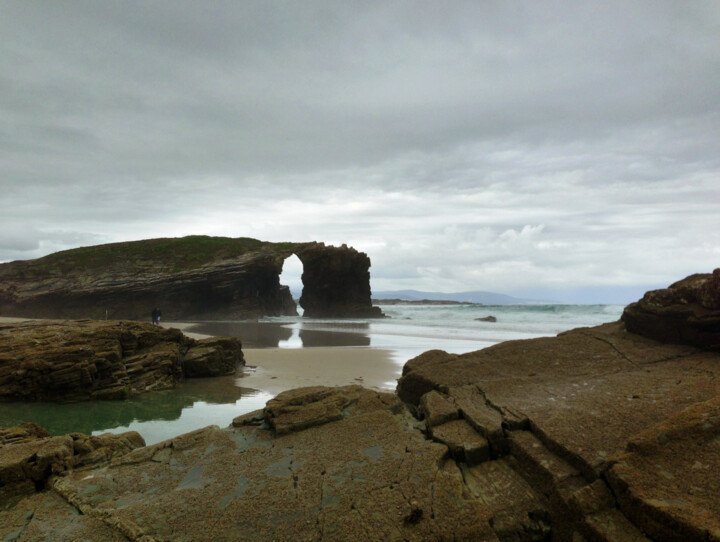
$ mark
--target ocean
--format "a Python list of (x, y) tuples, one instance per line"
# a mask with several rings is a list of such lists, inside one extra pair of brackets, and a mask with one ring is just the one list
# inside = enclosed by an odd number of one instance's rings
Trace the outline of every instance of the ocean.
[[(286, 326), (294, 332), (289, 339), (280, 343), (280, 347), (303, 347), (302, 336), (304, 330), (354, 333), (366, 338), (368, 347), (390, 349), (402, 363), (430, 349), (439, 349), (458, 354), (478, 350), (504, 341), (551, 336), (570, 329), (594, 326), (618, 320), (623, 312), (624, 305), (569, 305), (547, 304), (521, 305), (379, 305), (387, 318), (375, 320), (360, 320), (356, 322), (344, 320), (321, 320), (305, 321), (300, 318)], [(478, 320), (492, 316), (496, 320), (492, 322)]]
[[(389, 351), (397, 375), (406, 361), (427, 350), (438, 349), (460, 354), (481, 349), (503, 341), (552, 336), (573, 328), (594, 326), (618, 320), (624, 307), (620, 305), (380, 305), (387, 318), (370, 320), (358, 319), (304, 319), (300, 317), (268, 318), (251, 322), (201, 322), (187, 331), (240, 337), (244, 348), (281, 348), (285, 349), (327, 347), (381, 349)], [(87, 402), (71, 404), (41, 403), (5, 403), (0, 410), (0, 426), (12, 426), (25, 421), (34, 421), (54, 435), (76, 431), (88, 434), (137, 430), (151, 444), (209, 425), (228, 426), (236, 416), (262, 408), (272, 396), (262, 391), (241, 387), (242, 380), (232, 377), (188, 380), (173, 390), (148, 393), (122, 401)], [(394, 389), (394, 380), (387, 383), (387, 390)], [(495, 321), (478, 320), (492, 316)]]

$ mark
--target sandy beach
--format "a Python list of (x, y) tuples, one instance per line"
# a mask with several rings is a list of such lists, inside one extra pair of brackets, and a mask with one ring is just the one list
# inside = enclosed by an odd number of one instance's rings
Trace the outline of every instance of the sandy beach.
[[(365, 347), (307, 347), (305, 348), (243, 348), (246, 366), (243, 370), (243, 375), (236, 380), (238, 386), (257, 390), (274, 395), (289, 389), (308, 386), (339, 386), (351, 384), (358, 384), (370, 389), (389, 391), (393, 391), (402, 369), (393, 359), (389, 350)], [(186, 336), (198, 339), (209, 337), (210, 335), (192, 332), (197, 324), (182, 322), (166, 322), (160, 324), (164, 327), (181, 329)]]
[(256, 389), (275, 395), (285, 390), (299, 387), (320, 385), (329, 386), (339, 386), (351, 384), (359, 384), (369, 389), (393, 391), (402, 368), (393, 362), (389, 351), (371, 348), (335, 347), (315, 347), (290, 349), (270, 348), (244, 350), (246, 365), (243, 376), (237, 379), (237, 384), (242, 387)]

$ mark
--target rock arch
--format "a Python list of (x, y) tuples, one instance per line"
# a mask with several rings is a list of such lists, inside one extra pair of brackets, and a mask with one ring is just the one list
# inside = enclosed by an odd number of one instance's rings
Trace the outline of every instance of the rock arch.
[(281, 286), (279, 279), (285, 259), (295, 254), (303, 264), (301, 307), (306, 317), (325, 318), (361, 317), (368, 318), (383, 316), (380, 309), (371, 305), (369, 256), (345, 245), (338, 247), (317, 243), (272, 243), (244, 238), (235, 239), (199, 236), (159, 239), (85, 247), (53, 254), (40, 259), (0, 264), (0, 315), (37, 318), (148, 319), (153, 306), (162, 307), (164, 320), (197, 319), (229, 319), (296, 314), (296, 307), (289, 289)]
[(303, 290), (300, 303), (306, 317), (325, 318), (359, 317), (370, 318), (383, 316), (380, 308), (372, 306), (370, 284), (370, 258), (365, 254), (345, 245), (338, 247), (329, 246), (319, 243), (306, 246), (295, 253), (304, 265), (303, 280)]

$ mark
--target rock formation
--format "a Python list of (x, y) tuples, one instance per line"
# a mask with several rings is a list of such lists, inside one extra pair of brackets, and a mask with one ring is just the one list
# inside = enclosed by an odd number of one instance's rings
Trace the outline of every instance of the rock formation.
[[(462, 356), (432, 350), (406, 363), (396, 393), (425, 419), (430, 437), (447, 445), (462, 467), (471, 492), (485, 502), (490, 487), (514, 488), (518, 496), (513, 505), (506, 495), (498, 495), (494, 527), (502, 541), (532, 526), (531, 517), (545, 518), (555, 540), (573, 540), (573, 530), (589, 540), (644, 540), (646, 535), (655, 540), (720, 540), (720, 507), (712, 489), (720, 483), (720, 464), (717, 453), (720, 425), (715, 418), (720, 387), (720, 360), (717, 354), (686, 345), (664, 344), (626, 332), (621, 322), (570, 331), (553, 338), (508, 342)], [(638, 446), (638, 438), (655, 446)], [(682, 474), (697, 469), (692, 477)], [(662, 429), (668, 423), (674, 430)]]
[(382, 317), (379, 307), (373, 307), (371, 303), (370, 278), (369, 270), (370, 261), (366, 254), (358, 252), (343, 245), (342, 247), (309, 247), (297, 253), (304, 266), (303, 279), (304, 287), (300, 302), (307, 317), (334, 318), (351, 316), (358, 317)]
[(97, 436), (89, 436), (79, 433), (52, 437), (42, 428), (33, 423), (29, 422), (13, 428), (0, 428), (0, 508), (17, 501), (19, 497), (33, 495), (36, 491), (44, 489), (51, 476), (82, 468), (104, 466), (114, 457), (123, 455), (134, 449), (145, 446), (145, 440), (136, 432), (132, 431), (116, 435), (108, 434)]
[(475, 318), (475, 321), (488, 322), (493, 323), (497, 322), (497, 318), (493, 315), (489, 315), (484, 317)]
[(302, 305), (307, 316), (374, 317), (382, 316), (379, 309), (372, 307), (369, 282), (369, 257), (351, 248), (326, 246), (321, 243), (271, 243), (245, 238), (232, 239), (215, 237), (193, 236), (177, 239), (159, 239), (88, 247), (60, 252), (39, 259), (0, 264), (0, 315), (40, 318), (76, 318), (149, 320), (152, 307), (160, 306), (164, 319), (236, 319), (261, 316), (296, 315), (297, 311), (289, 289), (280, 285), (279, 278), (285, 259), (295, 253), (304, 264)]
[(720, 269), (716, 269), (710, 274), (695, 274), (673, 284), (666, 289), (647, 292), (641, 300), (625, 308), (622, 318), (629, 331), (664, 342), (690, 344), (709, 349), (720, 350)]
[(217, 376), (234, 373), (244, 361), (240, 343), (237, 339), (224, 339), (212, 338), (198, 341), (185, 336), (178, 329), (166, 329), (149, 324), (126, 321), (32, 321), (0, 325), (0, 401), (16, 400), (31, 401), (72, 401), (94, 399), (118, 399), (147, 391), (171, 388), (183, 377)]
[[(269, 401), (263, 410), (240, 416), (227, 428), (209, 427), (151, 446), (126, 450), (101, 468), (63, 471), (34, 487), (42, 491), (0, 503), (0, 539), (41, 540), (51, 532), (56, 540), (351, 540), (624, 541), (720, 542), (720, 453), (720, 353), (693, 345), (661, 342), (626, 331), (623, 321), (561, 333), (558, 337), (508, 342), (459, 356), (434, 349), (406, 362), (395, 396), (357, 387), (292, 389)], [(20, 442), (0, 448), (0, 466), (8, 463)]]

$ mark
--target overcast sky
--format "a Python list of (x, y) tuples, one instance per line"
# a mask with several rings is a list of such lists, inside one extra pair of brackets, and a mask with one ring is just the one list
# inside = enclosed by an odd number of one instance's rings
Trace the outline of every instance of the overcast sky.
[(199, 234), (350, 245), (370, 255), (373, 291), (408, 288), (446, 292), (480, 290), (569, 301), (631, 302), (644, 290), (720, 266), (720, 2), (634, 1), (603, 2), (355, 1), (59, 1), (0, 1), (0, 261), (35, 258), (62, 249), (119, 241)]

